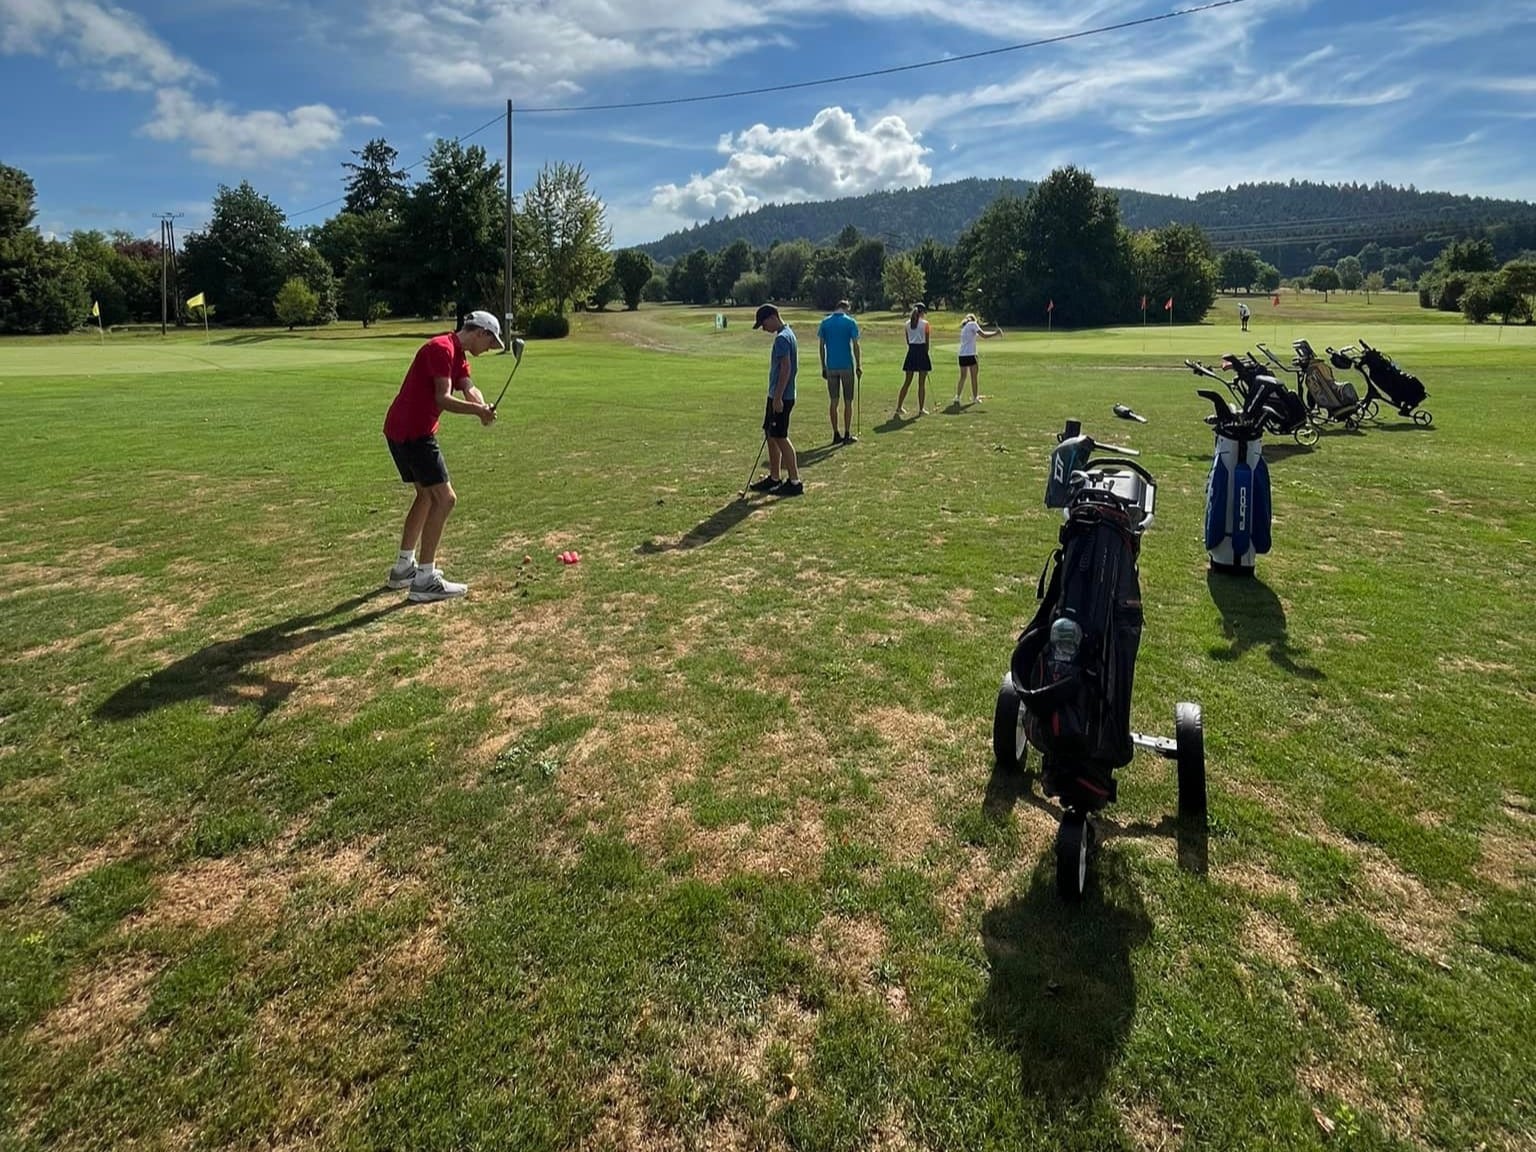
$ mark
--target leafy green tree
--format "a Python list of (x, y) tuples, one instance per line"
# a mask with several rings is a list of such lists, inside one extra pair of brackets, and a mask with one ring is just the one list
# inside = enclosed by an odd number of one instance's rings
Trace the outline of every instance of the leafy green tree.
[(438, 139), (426, 161), (426, 175), (398, 204), (399, 225), (394, 229), (388, 267), (378, 270), (389, 279), (389, 295), (398, 313), (437, 316), (445, 304), (453, 306), (458, 326), (467, 312), (500, 298), (494, 292), (504, 274), (506, 217), (500, 165), (489, 162), (484, 148)]
[(221, 321), (234, 325), (271, 323), (273, 317), (273, 303), (287, 276), (290, 241), (284, 213), (271, 199), (257, 192), (247, 180), (234, 188), (219, 184), (208, 225), (202, 230), (188, 235), (180, 253), (182, 283), (190, 288), (188, 294), (201, 292), (218, 307)]
[(770, 299), (784, 302), (800, 299), (802, 284), (813, 253), (812, 245), (806, 240), (797, 240), (776, 245), (769, 253), (765, 265), (765, 274), (769, 285)]
[(731, 290), (742, 275), (752, 270), (753, 252), (751, 244), (743, 239), (737, 239), (715, 256), (711, 270), (711, 294), (713, 302), (724, 302), (731, 294)]
[(605, 311), (607, 306), (615, 300), (622, 298), (622, 290), (617, 280), (616, 276), (612, 276), (592, 291), (590, 299), (591, 304), (596, 311)]
[(1370, 293), (1382, 291), (1385, 287), (1385, 282), (1384, 278), (1380, 272), (1372, 272), (1365, 277), (1363, 286), (1367, 295), (1367, 301), (1369, 303)]
[(644, 301), (652, 303), (662, 303), (668, 299), (667, 278), (657, 272), (651, 276), (642, 290), (641, 297)]
[(859, 242), (860, 238), (859, 230), (852, 224), (847, 224), (841, 230), (836, 240), (835, 247), (840, 250), (849, 251)]
[(901, 310), (909, 309), (913, 304), (923, 299), (925, 288), (924, 275), (916, 260), (909, 254), (901, 254), (887, 259), (883, 273), (883, 292), (888, 305)]
[(1278, 269), (1274, 265), (1261, 261), (1256, 282), (1263, 291), (1272, 294), (1278, 290), (1281, 284), (1282, 277)]
[[(1147, 295), (1149, 313), (1159, 310), (1171, 295), (1174, 301), (1173, 318), (1181, 322), (1190, 323), (1202, 320), (1216, 298), (1219, 271), (1208, 240), (1200, 229), (1192, 225), (1176, 224), (1127, 236), (1127, 260), (1134, 268), (1134, 285), (1127, 298), (1127, 311), (1133, 298)], [(1140, 318), (1139, 299), (1135, 299), (1136, 318)]]
[[(363, 215), (373, 212), (393, 213), (406, 193), (407, 170), (395, 168), (399, 153), (382, 138), (369, 140), (361, 150), (352, 150), (351, 154), (358, 158), (358, 162), (343, 162), (342, 166), (351, 173), (346, 182), (346, 195), (343, 214)], [(337, 275), (343, 275), (345, 270), (338, 270)]]
[(952, 249), (928, 236), (910, 255), (923, 274), (924, 283), (923, 292), (927, 294), (927, 303), (936, 307), (953, 299), (957, 294), (954, 276)]
[(1366, 274), (1383, 271), (1385, 263), (1382, 248), (1374, 241), (1370, 241), (1363, 246), (1357, 256), (1362, 269)]
[(296, 276), (287, 280), (281, 287), (274, 300), (274, 313), (278, 323), (284, 325), (291, 331), (297, 326), (313, 323), (316, 312), (319, 307), (319, 297), (302, 278)]
[(1528, 322), (1536, 312), (1536, 259), (1517, 259), (1508, 262), (1500, 269), (1499, 276), (1505, 290), (1514, 296), (1524, 301), (1524, 315)]
[(327, 261), (337, 282), (337, 313), (347, 319), (360, 321), (364, 328), (389, 314), (390, 250), (395, 238), (395, 227), (383, 210), (360, 213), (343, 212), (328, 220), (310, 236), (310, 242)]
[(1221, 288), (1231, 291), (1245, 291), (1259, 282), (1260, 277), (1261, 261), (1258, 253), (1248, 248), (1231, 248), (1222, 252), (1219, 259), (1219, 282)]
[(881, 301), (883, 272), (886, 259), (885, 243), (877, 239), (862, 239), (848, 252), (847, 259), (848, 274), (852, 282), (853, 301), (860, 310), (872, 306)]
[(317, 248), (307, 242), (297, 232), (290, 232), (284, 269), (288, 280), (298, 278), (315, 294), (315, 305), (306, 324), (329, 324), (338, 317), (338, 286), (330, 265)]
[(563, 315), (567, 302), (585, 298), (612, 276), (611, 231), (605, 221), (605, 209), (601, 200), (587, 188), (587, 174), (581, 166), (558, 162), (544, 167), (523, 199), (532, 245), (531, 259), (542, 297), (553, 304), (557, 315)]
[[(1022, 209), (1022, 262), (1004, 259), (999, 273), (984, 268), (978, 279), (975, 255), (971, 263), (971, 278), (978, 304), (995, 320), (1038, 323), (1054, 301), (1054, 323), (1059, 326), (1093, 326), (1107, 323), (1127, 310), (1132, 292), (1127, 242), (1122, 240), (1118, 204), (1113, 193), (1098, 188), (1091, 174), (1072, 165), (1056, 169), (1031, 191)], [(1194, 229), (1201, 245), (1200, 259), (1214, 268), (1204, 236)], [(1002, 291), (987, 287), (989, 279), (1000, 274), (1008, 288)], [(1003, 256), (995, 242), (988, 245), (989, 263)]]
[(1346, 256), (1337, 262), (1335, 267), (1342, 289), (1346, 291), (1356, 291), (1363, 285), (1364, 275), (1359, 259), (1353, 256)]
[(957, 261), (964, 258), (962, 298), (973, 301), (985, 315), (1001, 323), (1017, 323), (1025, 316), (1029, 300), (1025, 251), (1030, 241), (1026, 201), (1006, 195), (993, 202), (956, 244)]
[(646, 286), (654, 275), (654, 265), (648, 253), (632, 248), (621, 251), (614, 256), (615, 275), (619, 284), (627, 311), (637, 310)]
[(830, 310), (842, 299), (852, 294), (853, 283), (847, 272), (847, 260), (848, 250), (837, 248), (823, 248), (817, 250), (811, 259), (804, 281), (804, 291), (813, 307), (824, 310)]
[(696, 249), (674, 265), (673, 273), (668, 280), (668, 293), (670, 298), (692, 304), (701, 305), (709, 303), (711, 296), (711, 274), (715, 263), (712, 257), (703, 247)]
[(1306, 284), (1312, 291), (1323, 291), (1326, 303), (1329, 292), (1338, 290), (1341, 285), (1341, 279), (1335, 268), (1320, 264), (1313, 269)]
[(768, 301), (768, 282), (766, 276), (756, 272), (748, 272), (739, 277), (729, 294), (736, 304), (742, 306), (754, 306)]

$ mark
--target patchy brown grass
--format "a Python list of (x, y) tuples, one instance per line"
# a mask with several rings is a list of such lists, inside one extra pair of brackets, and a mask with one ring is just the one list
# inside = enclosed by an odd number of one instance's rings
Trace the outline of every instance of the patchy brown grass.
[(76, 880), (105, 865), (133, 857), (140, 849), (140, 843), (135, 839), (123, 836), (89, 847), (73, 858), (43, 865), (38, 894), (42, 901), (50, 901)]
[(1243, 952), (1260, 958), (1278, 967), (1291, 970), (1301, 969), (1303, 962), (1299, 947), (1294, 937), (1286, 926), (1277, 919), (1264, 912), (1249, 911), (1245, 919), (1239, 942)]
[(151, 982), (165, 966), (163, 960), (137, 953), (116, 956), (103, 966), (84, 968), (75, 974), (65, 1001), (42, 1018), (32, 1029), (32, 1039), (53, 1047), (69, 1047), (80, 1044), (90, 1044), (110, 1050), (121, 1045), (149, 1002)]
[(844, 991), (852, 993), (872, 991), (875, 987), (875, 971), (885, 951), (886, 937), (883, 925), (872, 917), (854, 918), (834, 916), (823, 920), (812, 939), (812, 954), (832, 972), (834, 983)]
[(1223, 882), (1231, 884), (1255, 896), (1266, 897), (1282, 896), (1293, 901), (1300, 901), (1300, 889), (1294, 880), (1276, 875), (1255, 862), (1243, 861), (1226, 866), (1213, 873)]
[(1123, 1129), (1134, 1147), (1142, 1152), (1163, 1152), (1181, 1147), (1183, 1126), (1166, 1116), (1156, 1104), (1147, 1100), (1128, 1102), (1119, 1102), (1119, 1109)]
[(1480, 879), (1500, 887), (1516, 890), (1528, 889), (1536, 880), (1536, 842), (1528, 835), (1521, 835), (1518, 831), (1489, 828), (1483, 831), (1481, 838), (1479, 859), (1473, 870)]

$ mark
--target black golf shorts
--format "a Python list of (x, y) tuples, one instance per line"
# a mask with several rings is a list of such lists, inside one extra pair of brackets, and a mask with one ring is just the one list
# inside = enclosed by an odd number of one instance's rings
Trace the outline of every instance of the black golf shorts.
[(386, 441), (403, 482), (417, 484), (428, 487), (449, 482), (447, 467), (435, 436), (428, 436), (403, 442), (396, 442), (386, 437)]
[(766, 402), (763, 429), (768, 438), (787, 438), (789, 434), (790, 417), (795, 401), (788, 399), (784, 400), (782, 404), (783, 412), (775, 413), (773, 409), (773, 401), (770, 397)]
[(958, 357), (958, 363), (961, 368), (966, 367), (978, 365), (978, 358), (974, 355), (963, 355)]

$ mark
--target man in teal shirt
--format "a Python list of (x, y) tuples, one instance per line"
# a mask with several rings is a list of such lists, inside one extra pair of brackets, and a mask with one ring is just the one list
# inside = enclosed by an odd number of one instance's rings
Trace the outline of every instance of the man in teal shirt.
[(768, 393), (763, 426), (768, 451), (769, 475), (748, 485), (753, 491), (770, 491), (779, 496), (797, 496), (803, 494), (803, 485), (799, 476), (796, 450), (789, 438), (790, 415), (795, 402), (798, 349), (794, 332), (781, 318), (775, 305), (765, 304), (758, 308), (753, 328), (763, 330), (775, 336), (771, 354)]
[[(840, 300), (835, 310), (819, 324), (818, 333), (822, 375), (827, 384), (830, 398), (829, 418), (832, 426), (833, 444), (852, 444), (857, 438), (851, 432), (850, 423), (857, 379), (862, 377), (861, 354), (858, 323), (849, 315), (851, 304), (846, 300)], [(843, 432), (838, 435), (837, 402), (840, 390), (843, 401)]]

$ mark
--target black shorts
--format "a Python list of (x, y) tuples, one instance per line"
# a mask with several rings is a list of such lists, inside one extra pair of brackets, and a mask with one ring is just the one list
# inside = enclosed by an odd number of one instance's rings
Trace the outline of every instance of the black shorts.
[(783, 412), (775, 413), (773, 409), (773, 401), (770, 397), (766, 402), (763, 429), (767, 438), (788, 438), (790, 417), (795, 401), (790, 399), (783, 400)]
[(403, 482), (429, 487), (449, 482), (447, 467), (435, 436), (428, 436), (403, 442), (396, 442), (386, 437), (386, 441)]
[(963, 368), (966, 367), (978, 365), (978, 357), (975, 355), (963, 355), (958, 357), (959, 366)]
[(920, 372), (925, 373), (933, 371), (929, 350), (926, 344), (909, 345), (903, 365), (903, 372)]

